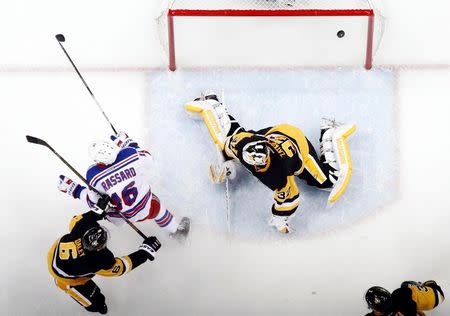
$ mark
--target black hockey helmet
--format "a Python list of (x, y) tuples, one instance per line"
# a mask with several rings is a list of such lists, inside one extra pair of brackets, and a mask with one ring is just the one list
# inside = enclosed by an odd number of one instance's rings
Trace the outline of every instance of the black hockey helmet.
[(392, 305), (391, 293), (382, 287), (378, 286), (374, 286), (370, 288), (369, 288), (366, 293), (365, 295), (365, 299), (370, 309), (380, 312), (388, 312)]
[(107, 246), (106, 245), (108, 238), (108, 232), (106, 228), (102, 226), (96, 226), (91, 228), (85, 232), (82, 238), (82, 244), (83, 248), (87, 251), (98, 251), (103, 249)]
[(267, 139), (262, 136), (257, 136), (254, 141), (247, 143), (243, 148), (242, 152), (243, 160), (248, 164), (252, 165), (263, 166), (267, 163), (269, 156), (269, 147), (267, 143)]

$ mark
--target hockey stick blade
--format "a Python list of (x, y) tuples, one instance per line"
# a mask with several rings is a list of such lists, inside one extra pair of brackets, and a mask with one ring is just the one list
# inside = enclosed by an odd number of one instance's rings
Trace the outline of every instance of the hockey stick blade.
[(65, 42), (65, 38), (63, 34), (59, 34), (55, 35), (55, 37), (58, 41), (59, 42)]
[(26, 135), (26, 138), (28, 142), (41, 145), (48, 147), (50, 146), (46, 143), (48, 142), (43, 141), (43, 140), (33, 136)]

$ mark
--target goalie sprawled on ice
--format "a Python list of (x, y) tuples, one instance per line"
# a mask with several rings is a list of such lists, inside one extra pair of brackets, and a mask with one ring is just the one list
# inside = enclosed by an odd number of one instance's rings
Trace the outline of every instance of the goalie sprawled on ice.
[(331, 191), (328, 201), (331, 204), (337, 201), (345, 189), (351, 176), (352, 166), (346, 138), (356, 130), (356, 126), (352, 124), (338, 124), (331, 120), (323, 119), (321, 126), (320, 147), (320, 156), (317, 155), (310, 141), (306, 138), (301, 130), (291, 125), (285, 124), (269, 127), (256, 131), (244, 129), (229, 113), (225, 105), (221, 103), (216, 95), (208, 92), (186, 104), (185, 108), (188, 112), (199, 115), (204, 121), (220, 153), (221, 161), (211, 166), (210, 171), (213, 182), (218, 183), (235, 177), (233, 161), (238, 161), (265, 185), (274, 191), (274, 202), (272, 206), (272, 217), (268, 223), (282, 233), (290, 232), (289, 220), (295, 213), (300, 203), (298, 186), (295, 181), (296, 176), (313, 186)]

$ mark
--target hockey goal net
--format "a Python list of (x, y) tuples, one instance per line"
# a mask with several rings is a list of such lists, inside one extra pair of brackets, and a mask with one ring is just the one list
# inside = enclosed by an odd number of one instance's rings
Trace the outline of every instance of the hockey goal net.
[(167, 0), (163, 6), (157, 19), (157, 25), (160, 41), (168, 57), (170, 70), (174, 71), (177, 67), (177, 63), (184, 66), (223, 66), (227, 65), (240, 66), (252, 65), (263, 66), (295, 66), (299, 65), (316, 66), (337, 66), (363, 64), (367, 70), (372, 67), (372, 58), (382, 38), (384, 20), (369, 0)]

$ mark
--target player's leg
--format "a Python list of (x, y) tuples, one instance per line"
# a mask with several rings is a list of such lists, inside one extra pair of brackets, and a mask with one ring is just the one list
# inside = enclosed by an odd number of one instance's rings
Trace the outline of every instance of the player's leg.
[(272, 206), (272, 216), (269, 222), (269, 226), (274, 226), (279, 232), (284, 233), (288, 233), (292, 230), (289, 225), (290, 220), (293, 218), (296, 211), (300, 203), (299, 195), (299, 191), (297, 186), (295, 182), (294, 176), (288, 176), (286, 185), (282, 189), (278, 189), (274, 191), (274, 203)]
[(108, 310), (105, 301), (105, 296), (101, 292), (99, 287), (92, 280), (88, 280), (86, 283), (79, 285), (72, 285), (56, 280), (57, 286), (63, 290), (68, 294), (78, 303), (84, 307), (87, 311), (94, 312), (98, 312), (101, 314), (106, 314)]
[(306, 181), (308, 185), (314, 186), (322, 189), (326, 189), (331, 188), (337, 179), (336, 170), (329, 164), (325, 163), (323, 156), (320, 160), (317, 154), (310, 141), (307, 139), (309, 149), (309, 153), (304, 163), (304, 168), (302, 173), (298, 175), (299, 178)]
[(203, 119), (214, 142), (222, 151), (223, 149), (226, 138), (240, 131), (245, 131), (234, 118), (230, 115), (226, 106), (220, 102), (216, 94), (212, 92), (205, 92), (199, 97), (185, 104), (185, 110), (192, 115), (193, 118)]
[(180, 223), (176, 220), (172, 213), (162, 205), (159, 198), (153, 193), (150, 203), (149, 211), (147, 217), (141, 220), (151, 219), (155, 221), (157, 225), (168, 232), (171, 236), (180, 241), (186, 238), (189, 232), (190, 228), (190, 222), (189, 218), (185, 217), (181, 219)]

